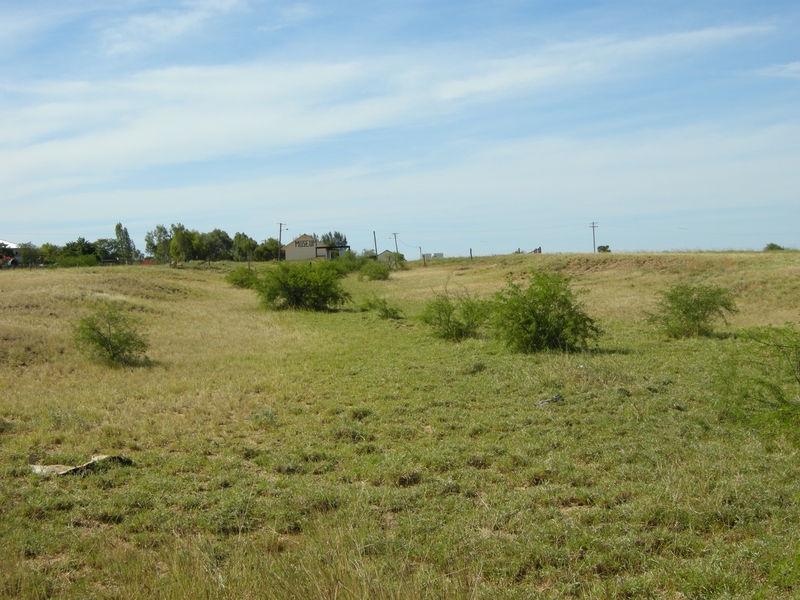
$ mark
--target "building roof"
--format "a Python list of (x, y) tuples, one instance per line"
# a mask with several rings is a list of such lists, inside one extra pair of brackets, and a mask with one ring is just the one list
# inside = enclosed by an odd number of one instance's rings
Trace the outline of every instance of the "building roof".
[(4, 240), (0, 239), (0, 244), (8, 248), (17, 249), (21, 247), (17, 244)]

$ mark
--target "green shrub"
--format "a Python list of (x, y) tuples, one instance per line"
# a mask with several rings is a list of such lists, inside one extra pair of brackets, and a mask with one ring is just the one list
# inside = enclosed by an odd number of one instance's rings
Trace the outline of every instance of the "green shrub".
[(388, 280), (390, 275), (390, 270), (388, 265), (376, 260), (372, 260), (363, 265), (360, 269), (358, 278), (361, 280), (366, 279), (371, 281), (374, 280)]
[(350, 300), (350, 296), (341, 285), (342, 272), (330, 262), (298, 263), (281, 262), (273, 269), (267, 272), (257, 285), (255, 289), (261, 299), (262, 305), (268, 308), (279, 309), (327, 310), (343, 305)]
[(402, 312), (397, 308), (389, 305), (386, 299), (374, 296), (364, 301), (361, 306), (363, 311), (375, 311), (380, 318), (385, 319), (402, 319)]
[(256, 272), (243, 266), (238, 267), (238, 268), (226, 275), (225, 279), (230, 284), (236, 287), (248, 289), (255, 289), (258, 282), (258, 277)]
[(770, 243), (765, 246), (764, 251), (779, 251), (786, 250), (786, 248), (779, 245), (775, 243)]
[(442, 294), (436, 295), (434, 299), (427, 302), (421, 316), (422, 321), (431, 327), (437, 337), (457, 342), (470, 337), (476, 337), (480, 328), (486, 320), (488, 315), (488, 308), (486, 302), (472, 297), (466, 292), (451, 294), (446, 291)]
[(589, 339), (596, 339), (601, 332), (594, 320), (586, 313), (569, 286), (571, 279), (558, 274), (536, 273), (526, 289), (520, 284), (512, 283), (495, 295), (493, 326), (498, 336), (514, 351), (529, 353), (550, 349), (566, 351), (587, 348)]
[(135, 364), (140, 362), (149, 345), (145, 335), (139, 331), (140, 323), (138, 319), (127, 313), (121, 303), (113, 302), (101, 306), (94, 314), (79, 320), (73, 327), (73, 338), (76, 344), (80, 349), (93, 356), (116, 364)]
[(57, 256), (55, 260), (57, 265), (60, 267), (90, 267), (99, 265), (99, 261), (96, 255), (92, 254), (76, 256)]
[(737, 311), (734, 295), (731, 291), (723, 287), (707, 284), (677, 284), (667, 291), (659, 293), (660, 299), (657, 305), (657, 312), (648, 316), (648, 320), (670, 336), (676, 338), (711, 335), (713, 331), (713, 323), (718, 317), (726, 322), (724, 312), (734, 313)]

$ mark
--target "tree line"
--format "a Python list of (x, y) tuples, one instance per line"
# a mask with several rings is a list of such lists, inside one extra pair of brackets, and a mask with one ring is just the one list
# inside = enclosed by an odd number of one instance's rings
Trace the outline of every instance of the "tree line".
[[(105, 263), (125, 264), (142, 260), (147, 257), (158, 263), (184, 262), (193, 260), (208, 261), (230, 260), (243, 262), (276, 260), (284, 257), (280, 241), (272, 237), (260, 243), (244, 233), (238, 232), (231, 238), (228, 233), (220, 229), (204, 232), (187, 228), (181, 223), (173, 224), (168, 228), (163, 225), (157, 225), (145, 235), (145, 253), (139, 252), (122, 223), (117, 223), (114, 238), (102, 238), (92, 242), (80, 237), (61, 246), (48, 243), (37, 246), (31, 243), (21, 244), (18, 260), (9, 248), (0, 248), (4, 258), (3, 263), (17, 261), (24, 265), (45, 264), (63, 266), (93, 266)], [(313, 234), (314, 238), (327, 245), (347, 246), (347, 237), (340, 232), (334, 231), (319, 236)]]

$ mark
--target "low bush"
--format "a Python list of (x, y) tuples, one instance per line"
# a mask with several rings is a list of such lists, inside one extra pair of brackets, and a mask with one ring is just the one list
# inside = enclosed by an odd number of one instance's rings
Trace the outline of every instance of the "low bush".
[(486, 321), (488, 314), (488, 307), (486, 302), (472, 297), (466, 292), (454, 294), (448, 293), (446, 289), (443, 294), (438, 294), (434, 299), (427, 302), (421, 316), (422, 321), (431, 327), (437, 337), (457, 342), (470, 337), (477, 337), (480, 328)]
[(88, 255), (74, 256), (58, 256), (55, 260), (58, 267), (87, 267), (96, 266), (100, 264), (97, 256), (93, 254)]
[(73, 327), (73, 338), (77, 346), (85, 352), (95, 357), (112, 363), (123, 364), (134, 364), (142, 362), (142, 358), (149, 346), (147, 339), (140, 331), (140, 321), (125, 311), (121, 303), (109, 303), (100, 307), (94, 314), (79, 320)]
[(263, 307), (275, 309), (296, 309), (322, 311), (332, 309), (343, 305), (350, 300), (350, 295), (342, 288), (341, 279), (344, 274), (330, 262), (300, 263), (282, 262), (269, 271), (259, 280), (255, 290), (260, 297)]
[(514, 282), (496, 294), (492, 324), (498, 336), (514, 351), (529, 353), (552, 349), (566, 351), (587, 348), (589, 339), (596, 339), (601, 331), (594, 321), (586, 312), (569, 286), (571, 279), (558, 274), (536, 273), (527, 288)]
[(255, 289), (258, 282), (258, 277), (255, 271), (243, 266), (239, 266), (237, 269), (227, 274), (225, 278), (228, 283), (236, 287), (248, 289)]
[(782, 251), (787, 249), (775, 243), (770, 243), (765, 246), (764, 251)]
[(361, 306), (363, 311), (374, 311), (381, 319), (403, 319), (402, 312), (401, 310), (393, 306), (389, 305), (386, 299), (374, 296), (364, 301)]
[(723, 287), (707, 284), (679, 284), (660, 294), (656, 313), (648, 315), (648, 320), (668, 335), (675, 338), (713, 335), (713, 322), (720, 318), (726, 322), (724, 312), (735, 313), (737, 309), (733, 292)]
[(363, 265), (359, 271), (358, 279), (361, 280), (366, 279), (371, 281), (376, 280), (388, 280), (390, 275), (390, 270), (388, 265), (377, 260), (373, 260)]

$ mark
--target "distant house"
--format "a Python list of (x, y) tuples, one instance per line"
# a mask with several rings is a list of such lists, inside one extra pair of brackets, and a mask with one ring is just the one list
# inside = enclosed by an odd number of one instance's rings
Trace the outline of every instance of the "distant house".
[(3, 264), (20, 264), (20, 245), (4, 240), (0, 239), (0, 247), (3, 251), (0, 261)]
[(320, 242), (312, 236), (304, 234), (283, 246), (284, 255), (287, 261), (316, 260), (331, 260), (339, 253), (350, 249), (350, 246), (329, 246)]
[(385, 250), (377, 255), (376, 259), (381, 262), (388, 263), (392, 262), (394, 259), (394, 253), (389, 250)]

